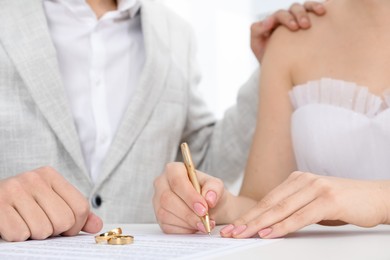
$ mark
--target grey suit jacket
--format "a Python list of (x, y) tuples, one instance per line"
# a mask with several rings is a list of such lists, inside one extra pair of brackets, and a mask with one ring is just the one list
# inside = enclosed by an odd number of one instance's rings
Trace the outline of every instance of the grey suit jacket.
[(59, 72), (56, 55), (48, 29), (41, 0), (0, 0), (0, 179), (47, 165), (56, 169), (92, 202), (99, 195), (102, 202), (100, 206), (92, 208), (104, 221), (114, 223), (155, 222), (152, 204), (153, 179), (162, 173), (167, 162), (180, 160), (179, 145), (182, 141), (188, 142), (193, 154), (194, 161), (199, 169), (229, 181), (235, 179), (243, 170), (255, 123), (257, 100), (257, 79), (254, 75), (239, 93), (236, 106), (227, 111), (223, 120), (217, 122), (207, 108), (196, 89), (200, 77), (195, 62), (195, 42), (188, 25), (164, 7), (152, 1), (144, 1), (140, 10), (146, 50), (146, 61), (140, 81), (102, 166), (102, 172), (96, 183), (92, 182), (87, 172), (74, 122)]

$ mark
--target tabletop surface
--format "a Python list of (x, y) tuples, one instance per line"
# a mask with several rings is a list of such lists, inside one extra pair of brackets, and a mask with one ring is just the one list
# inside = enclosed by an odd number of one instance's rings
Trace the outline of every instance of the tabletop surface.
[[(299, 231), (289, 235), (283, 240), (267, 245), (260, 246), (234, 252), (224, 256), (212, 257), (209, 259), (262, 259), (260, 260), (269, 259), (275, 260), (282, 259), (297, 259), (301, 260), (310, 259), (368, 259), (390, 259), (390, 225), (382, 225), (372, 228), (362, 228), (351, 225), (333, 227), (329, 227), (318, 225), (311, 225)], [(157, 224), (125, 224), (121, 227), (132, 229), (139, 229), (159, 232), (159, 228)], [(106, 229), (119, 225), (105, 225)]]

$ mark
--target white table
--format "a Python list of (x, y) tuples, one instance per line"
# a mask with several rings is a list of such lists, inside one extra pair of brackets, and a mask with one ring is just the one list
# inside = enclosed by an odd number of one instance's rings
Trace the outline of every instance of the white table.
[[(270, 259), (274, 260), (283, 259), (315, 260), (320, 259), (332, 260), (337, 259), (367, 259), (371, 260), (382, 259), (390, 259), (390, 225), (383, 225), (372, 228), (361, 228), (350, 225), (335, 227), (326, 227), (318, 225), (313, 225), (291, 235), (280, 241), (271, 244), (239, 251), (213, 259), (229, 260), (230, 259), (256, 259), (265, 260)], [(138, 224), (136, 225), (119, 225), (119, 226), (132, 230), (145, 230), (156, 231), (159, 229), (158, 225), (146, 225)], [(106, 225), (103, 230), (109, 229), (118, 225)]]

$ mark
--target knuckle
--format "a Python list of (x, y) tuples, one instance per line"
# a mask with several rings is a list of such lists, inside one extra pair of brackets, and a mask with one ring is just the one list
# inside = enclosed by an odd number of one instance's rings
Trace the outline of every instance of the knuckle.
[(274, 206), (274, 210), (277, 211), (285, 211), (288, 207), (288, 203), (284, 200), (283, 200), (279, 202)]
[(271, 199), (267, 198), (265, 198), (263, 199), (256, 204), (256, 208), (258, 208), (260, 210), (270, 208), (272, 206), (272, 202)]
[(274, 16), (276, 19), (277, 20), (281, 21), (291, 17), (291, 13), (285, 10), (279, 10), (275, 12)]
[(299, 211), (295, 212), (292, 216), (291, 219), (293, 223), (303, 223), (305, 220), (305, 212), (303, 211)]
[(222, 190), (224, 186), (224, 182), (220, 179), (218, 178), (214, 178), (214, 183), (215, 187), (219, 188), (220, 190), (222, 187)]
[(30, 171), (32, 172), (27, 172), (22, 174), (22, 178), (23, 182), (29, 185), (34, 185), (34, 186), (38, 185), (42, 185), (42, 181), (43, 181), (41, 176), (38, 172), (34, 171)]
[(302, 9), (303, 8), (302, 4), (295, 2), (292, 4), (291, 5), (289, 10), (291, 11), (294, 10)]
[(154, 179), (153, 184), (154, 188), (156, 189), (160, 187), (161, 186), (162, 178), (163, 178), (161, 174), (160, 176), (158, 176)]
[(34, 239), (41, 240), (45, 239), (49, 237), (53, 234), (53, 230), (51, 225), (46, 225), (39, 228), (39, 231), (32, 231), (31, 238)]
[(239, 218), (233, 222), (233, 225), (238, 226), (236, 225), (240, 225), (246, 223), (247, 223), (247, 221), (245, 217), (241, 217)]
[(159, 223), (165, 223), (168, 216), (168, 212), (164, 209), (163, 208), (159, 208), (156, 212), (156, 216)]
[(54, 168), (50, 166), (45, 166), (38, 168), (36, 171), (47, 173), (52, 173), (56, 172)]
[(160, 204), (164, 206), (167, 205), (169, 205), (172, 200), (173, 195), (171, 191), (166, 191), (162, 193), (160, 199)]
[(171, 163), (167, 163), (165, 167), (165, 173), (169, 175), (174, 174), (181, 168), (183, 167), (182, 163), (176, 162), (169, 162)]
[(288, 12), (288, 11), (281, 9), (278, 10), (273, 14), (277, 17), (279, 17), (287, 14)]
[(7, 241), (12, 242), (20, 242), (25, 241), (30, 238), (30, 234), (29, 230), (25, 229), (17, 232), (13, 232), (12, 234), (2, 234), (2, 238)]
[(54, 233), (56, 234), (60, 234), (69, 230), (75, 225), (76, 221), (76, 220), (73, 215), (69, 214), (64, 214), (64, 217), (61, 218), (56, 220), (57, 221), (53, 221)]
[(10, 178), (12, 179), (8, 179), (6, 185), (5, 184), (3, 188), (2, 186), (2, 191), (6, 194), (8, 198), (16, 198), (22, 194), (26, 193), (25, 192), (25, 188), (19, 178)]
[(303, 174), (304, 176), (304, 173), (300, 171), (293, 171), (295, 172), (291, 173), (291, 177), (296, 178), (298, 178), (302, 176)]
[(322, 192), (324, 192), (328, 190), (329, 188), (329, 184), (327, 180), (323, 178), (317, 177), (312, 180), (312, 186), (316, 188), (318, 190)]
[(181, 179), (176, 178), (172, 178), (171, 180), (170, 178), (169, 184), (171, 188), (171, 189), (175, 191), (179, 189), (182, 185)]
[(79, 216), (84, 217), (88, 215), (90, 211), (90, 207), (89, 203), (86, 199), (82, 199), (77, 203), (77, 207), (75, 211), (76, 215)]

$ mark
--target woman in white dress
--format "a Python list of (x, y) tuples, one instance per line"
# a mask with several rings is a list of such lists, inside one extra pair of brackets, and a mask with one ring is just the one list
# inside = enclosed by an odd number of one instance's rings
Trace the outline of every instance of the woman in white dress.
[[(390, 223), (390, 93), (386, 91), (390, 86), (390, 1), (370, 0), (334, 0), (327, 3), (327, 16), (320, 19), (312, 17), (313, 26), (311, 30), (291, 33), (283, 28), (278, 29), (273, 36), (263, 59), (262, 68), (258, 122), (243, 184), (240, 195), (259, 201), (245, 214), (221, 231), (222, 236), (241, 238), (253, 236), (257, 233), (264, 238), (279, 237), (313, 223), (335, 224), (344, 222), (366, 227)], [(244, 205), (239, 209), (229, 202), (231, 210), (245, 211)]]
[(263, 238), (280, 237), (314, 223), (331, 225), (349, 223), (364, 227), (370, 227), (380, 224), (390, 224), (390, 95), (387, 91), (390, 85), (390, 1), (378, 0), (331, 0), (326, 3), (327, 15), (321, 18), (310, 16), (313, 25), (310, 30), (292, 33), (283, 27), (278, 28), (272, 36), (262, 61), (258, 121), (242, 187), (238, 197), (225, 190), (218, 179), (202, 173), (197, 174), (202, 186), (202, 196), (197, 195), (190, 185), (184, 182), (185, 169), (182, 164), (175, 163), (168, 165), (166, 172), (156, 186), (170, 186), (175, 197), (167, 192), (155, 195), (163, 207), (157, 213), (160, 225), (172, 227), (164, 231), (192, 232), (194, 225), (204, 232), (204, 227), (194, 212), (200, 217), (209, 211), (210, 217), (219, 224), (229, 224), (220, 231), (223, 237), (247, 238), (257, 234)]

